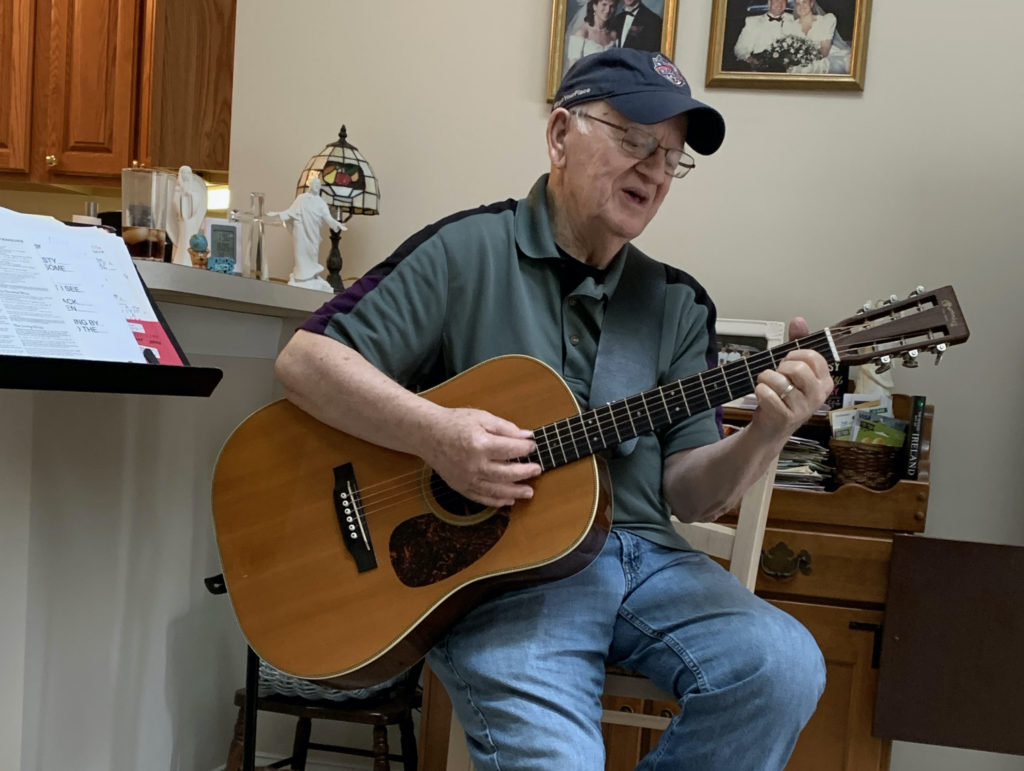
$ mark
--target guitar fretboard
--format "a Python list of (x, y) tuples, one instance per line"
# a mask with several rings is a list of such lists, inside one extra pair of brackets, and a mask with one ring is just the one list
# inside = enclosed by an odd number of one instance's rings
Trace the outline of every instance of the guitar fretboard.
[(659, 430), (694, 415), (753, 393), (759, 373), (777, 367), (789, 352), (799, 349), (815, 350), (831, 362), (835, 360), (828, 328), (812, 335), (748, 356), (721, 366), (581, 413), (535, 429), (533, 433), (538, 449), (524, 460), (540, 464), (545, 471), (579, 460), (646, 433)]

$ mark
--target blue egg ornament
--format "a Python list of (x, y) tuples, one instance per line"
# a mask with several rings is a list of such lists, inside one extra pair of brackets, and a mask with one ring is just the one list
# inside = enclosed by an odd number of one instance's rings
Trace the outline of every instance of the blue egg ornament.
[(209, 247), (207, 239), (203, 233), (195, 233), (189, 240), (189, 247), (196, 252), (207, 252)]

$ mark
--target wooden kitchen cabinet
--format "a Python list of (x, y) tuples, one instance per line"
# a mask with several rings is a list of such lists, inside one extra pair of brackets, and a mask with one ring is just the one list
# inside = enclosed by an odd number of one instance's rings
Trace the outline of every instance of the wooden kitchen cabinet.
[(6, 73), (6, 77), (0, 80), (0, 88), (4, 88), (3, 97), (0, 101), (0, 169), (27, 172), (28, 166), (31, 120), (33, 56), (34, 0), (0, 0), (0, 73)]
[(175, 168), (187, 164), (212, 176), (226, 176), (229, 146), (235, 0), (0, 0), (0, 64), (10, 63), (13, 77), (0, 98), (0, 174), (4, 179), (45, 184), (84, 185), (119, 185), (121, 168), (137, 165)]
[(880, 634), (884, 615), (881, 611), (800, 602), (774, 601), (776, 605), (798, 619), (815, 637), (826, 663), (827, 685), (814, 714), (802, 733), (787, 766), (787, 771), (873, 771), (889, 768), (891, 742), (872, 737), (871, 730), (877, 685), (876, 634)]

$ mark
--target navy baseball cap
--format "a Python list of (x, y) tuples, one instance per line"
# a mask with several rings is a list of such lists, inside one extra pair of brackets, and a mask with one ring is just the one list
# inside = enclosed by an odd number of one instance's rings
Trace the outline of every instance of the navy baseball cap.
[(686, 114), (688, 119), (686, 143), (700, 154), (711, 155), (721, 146), (725, 132), (724, 119), (716, 110), (693, 98), (686, 79), (669, 59), (660, 53), (617, 47), (581, 58), (566, 72), (553, 101), (552, 109), (567, 108), (592, 101), (605, 100), (617, 111), (634, 122), (648, 125), (661, 122), (679, 114)]

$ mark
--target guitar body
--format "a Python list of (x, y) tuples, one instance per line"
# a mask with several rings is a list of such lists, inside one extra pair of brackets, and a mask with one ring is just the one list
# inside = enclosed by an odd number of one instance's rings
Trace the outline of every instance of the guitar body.
[(638, 435), (664, 427), (753, 391), (758, 373), (774, 368), (791, 350), (815, 350), (831, 361), (889, 366), (898, 354), (914, 366), (921, 351), (942, 355), (948, 346), (965, 341), (970, 335), (951, 286), (927, 292), (918, 287), (902, 302), (893, 298), (872, 309), (868, 305), (830, 329), (581, 413), (567, 384), (546, 364), (522, 355), (490, 359), (423, 394), (438, 405), (480, 408), (534, 431), (544, 474), (534, 480), (534, 498), (503, 510), (485, 509), (455, 494), (418, 458), (384, 449), (328, 427), (284, 400), (256, 412), (238, 427), (222, 449), (213, 480), (214, 522), (226, 585), (243, 632), (257, 655), (288, 674), (348, 687), (373, 685), (400, 673), (423, 657), (448, 627), (491, 592), (566, 576), (587, 566), (602, 548), (610, 525), (610, 488), (597, 453)]
[[(258, 656), (291, 675), (347, 687), (369, 686), (397, 674), (418, 661), (453, 623), (491, 592), (569, 575), (585, 567), (600, 551), (610, 526), (610, 493), (602, 462), (591, 456), (550, 470), (534, 480), (534, 498), (502, 510), (484, 509), (452, 496), (420, 459), (373, 445), (330, 428), (283, 399), (255, 412), (234, 431), (220, 454), (213, 481), (214, 524), (227, 588), (243, 633)], [(480, 408), (530, 429), (579, 412), (570, 389), (548, 365), (523, 355), (490, 359), (422, 395), (444, 406)], [(337, 503), (339, 478), (354, 491), (364, 516), (353, 523)], [(359, 566), (348, 541), (370, 544), (373, 566)]]

